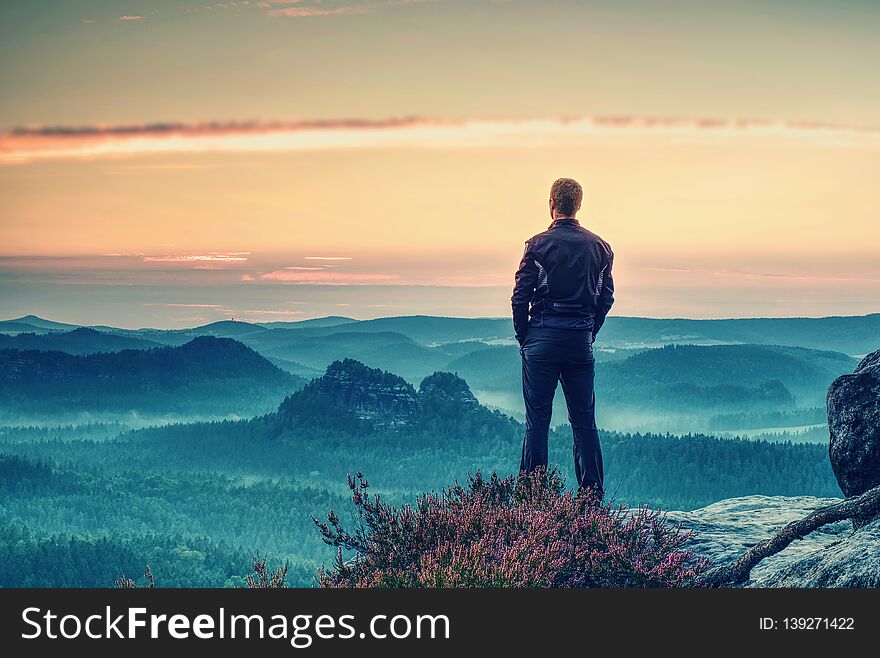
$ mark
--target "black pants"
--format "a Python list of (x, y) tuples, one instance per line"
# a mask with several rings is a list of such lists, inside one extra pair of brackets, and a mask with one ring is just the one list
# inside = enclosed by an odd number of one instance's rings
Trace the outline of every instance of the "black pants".
[(561, 381), (568, 409), (570, 423), (573, 431), (575, 472), (580, 490), (592, 488), (603, 495), (603, 463), (598, 433), (595, 421), (594, 364), (590, 332), (565, 329), (530, 327), (521, 348), (523, 393), (526, 411), (526, 425), (520, 471), (529, 472), (548, 465), (548, 437), (553, 402), (557, 381)]

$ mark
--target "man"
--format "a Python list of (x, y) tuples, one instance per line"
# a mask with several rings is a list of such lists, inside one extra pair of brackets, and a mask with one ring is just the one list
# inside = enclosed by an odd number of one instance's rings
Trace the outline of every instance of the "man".
[(548, 229), (528, 240), (516, 276), (512, 299), (513, 320), (516, 338), (521, 348), (523, 393), (526, 410), (526, 425), (520, 471), (529, 472), (548, 465), (548, 433), (557, 381), (561, 381), (573, 432), (575, 469), (579, 490), (591, 492), (601, 500), (604, 495), (602, 455), (595, 421), (594, 364), (592, 345), (613, 303), (612, 250), (604, 240), (581, 226), (576, 218), (582, 202), (583, 190), (575, 180), (562, 178), (552, 183), (549, 206), (552, 222)]

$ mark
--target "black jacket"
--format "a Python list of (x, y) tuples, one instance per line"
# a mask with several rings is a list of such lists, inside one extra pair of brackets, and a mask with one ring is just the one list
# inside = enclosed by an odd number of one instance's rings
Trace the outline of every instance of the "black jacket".
[(595, 337), (612, 305), (614, 289), (612, 275), (613, 253), (609, 245), (597, 235), (582, 227), (575, 218), (555, 219), (548, 229), (534, 236), (526, 242), (523, 256), (516, 274), (512, 303), (514, 329), (517, 340), (521, 343), (529, 326), (551, 327), (591, 331)]

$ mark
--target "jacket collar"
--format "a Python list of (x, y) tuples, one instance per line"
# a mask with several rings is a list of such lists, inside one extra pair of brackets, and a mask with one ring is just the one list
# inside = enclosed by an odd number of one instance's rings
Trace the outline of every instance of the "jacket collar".
[(559, 218), (554, 220), (553, 220), (549, 227), (549, 229), (559, 225), (576, 226), (580, 226), (579, 221), (575, 218)]

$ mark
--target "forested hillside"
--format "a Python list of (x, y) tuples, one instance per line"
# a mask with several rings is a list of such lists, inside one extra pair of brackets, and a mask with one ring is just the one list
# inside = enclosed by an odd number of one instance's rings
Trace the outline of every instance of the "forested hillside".
[(149, 349), (162, 346), (159, 343), (142, 338), (85, 328), (80, 328), (67, 332), (39, 334), (35, 333), (21, 333), (13, 335), (0, 334), (0, 350), (7, 349), (49, 351), (58, 351), (76, 355), (82, 355), (100, 352), (113, 352), (129, 349)]
[(0, 413), (38, 412), (44, 416), (65, 412), (128, 410), (163, 412), (211, 410), (222, 413), (252, 413), (264, 408), (267, 400), (274, 402), (302, 384), (301, 378), (282, 371), (249, 348), (231, 339), (200, 337), (178, 348), (164, 347), (146, 350), (127, 350), (78, 356), (58, 351), (0, 349)]

